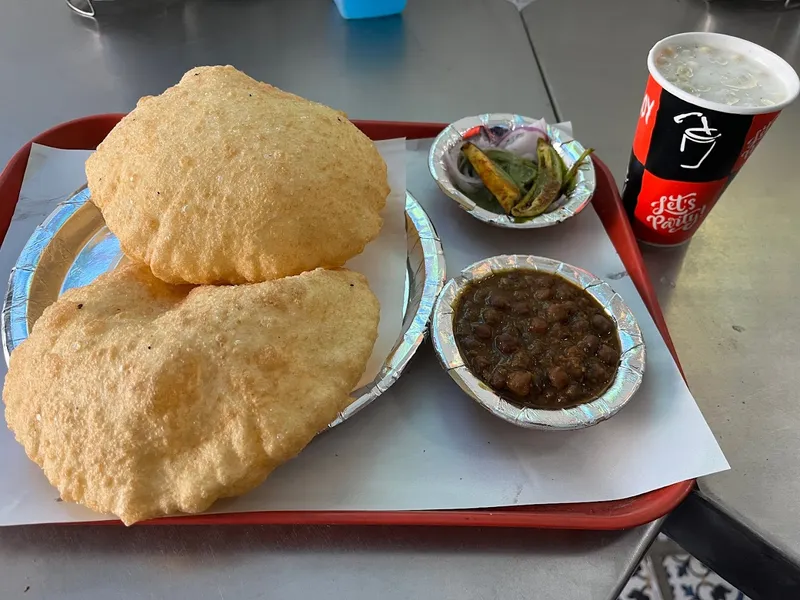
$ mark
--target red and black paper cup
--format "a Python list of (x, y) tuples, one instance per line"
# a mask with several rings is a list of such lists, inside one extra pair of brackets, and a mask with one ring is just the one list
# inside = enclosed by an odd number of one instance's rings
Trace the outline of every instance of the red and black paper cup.
[[(737, 37), (705, 32), (687, 32), (667, 37), (655, 44), (648, 56), (649, 77), (640, 112), (623, 193), (623, 201), (636, 236), (641, 242), (663, 246), (679, 245), (690, 239), (783, 109), (797, 97), (800, 85), (796, 72), (786, 61), (763, 47)], [(656, 69), (655, 60), (667, 46), (687, 46), (696, 44), (732, 51), (756, 61), (784, 83), (785, 95), (781, 101), (769, 107), (736, 107), (698, 98), (672, 84)]]

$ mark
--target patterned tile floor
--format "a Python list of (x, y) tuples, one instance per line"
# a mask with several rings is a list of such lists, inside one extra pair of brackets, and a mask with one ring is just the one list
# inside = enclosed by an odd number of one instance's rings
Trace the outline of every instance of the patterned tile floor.
[(619, 596), (619, 600), (749, 600), (746, 596), (681, 548), (673, 541), (661, 534), (637, 569)]

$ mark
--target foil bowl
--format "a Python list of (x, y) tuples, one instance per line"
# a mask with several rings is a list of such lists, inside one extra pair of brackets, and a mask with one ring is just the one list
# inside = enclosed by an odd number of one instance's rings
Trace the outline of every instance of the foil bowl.
[[(7, 364), (14, 349), (25, 340), (42, 313), (66, 290), (87, 285), (125, 259), (118, 240), (107, 228), (100, 212), (90, 200), (89, 190), (84, 186), (59, 205), (35, 231), (26, 244), (11, 273), (2, 312), (2, 344)], [(427, 334), (434, 303), (445, 281), (445, 260), (441, 244), (433, 225), (424, 209), (410, 193), (406, 193), (405, 207), (407, 250), (404, 297), (405, 308), (401, 333), (379, 372), (372, 381), (351, 393), (352, 401), (328, 427), (333, 427), (343, 422), (378, 398), (397, 381)]]
[[(512, 130), (518, 127), (536, 124), (535, 120), (520, 115), (500, 113), (489, 113), (480, 115), (463, 118), (449, 125), (437, 136), (431, 147), (428, 161), (430, 173), (442, 191), (478, 220), (498, 227), (516, 229), (534, 229), (556, 225), (581, 212), (590, 202), (596, 187), (596, 177), (593, 161), (587, 160), (578, 168), (573, 189), (554, 202), (545, 213), (532, 218), (520, 219), (507, 215), (498, 207), (495, 213), (478, 205), (456, 187), (450, 176), (444, 156), (478, 133), (483, 128), (495, 131)], [(547, 133), (554, 148), (569, 169), (584, 151), (584, 147), (566, 132), (556, 127), (547, 125)]]
[(397, 381), (427, 335), (435, 301), (444, 284), (446, 267), (443, 249), (433, 225), (424, 209), (411, 194), (406, 192), (407, 267), (405, 291), (405, 309), (401, 334), (378, 374), (373, 381), (351, 393), (353, 400), (328, 427), (332, 428), (348, 419), (375, 400)]
[[(457, 276), (446, 283), (434, 307), (431, 335), (436, 354), (443, 367), (466, 394), (491, 413), (515, 425), (527, 428), (546, 430), (573, 430), (592, 426), (613, 416), (628, 403), (642, 382), (645, 366), (645, 346), (641, 331), (633, 314), (620, 296), (606, 283), (587, 271), (552, 259), (525, 255), (504, 255), (481, 260), (467, 267)], [(621, 354), (614, 379), (603, 394), (591, 401), (574, 407), (558, 409), (521, 408), (501, 397), (469, 370), (456, 345), (453, 328), (454, 312), (461, 293), (469, 283), (497, 273), (517, 269), (521, 269), (557, 275), (586, 291), (602, 305), (607, 316), (614, 322), (620, 345)]]

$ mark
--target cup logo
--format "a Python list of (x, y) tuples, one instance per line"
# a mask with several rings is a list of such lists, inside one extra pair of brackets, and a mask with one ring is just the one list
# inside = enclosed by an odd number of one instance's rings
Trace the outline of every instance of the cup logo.
[[(646, 153), (639, 151), (637, 155), (648, 171), (664, 179), (687, 182), (705, 182), (717, 180), (729, 176), (745, 144), (748, 131), (753, 121), (753, 115), (728, 114), (694, 105), (662, 90), (659, 101), (650, 117), (652, 133)], [(644, 118), (639, 122), (644, 127)]]
[(690, 231), (701, 221), (706, 210), (706, 205), (697, 206), (697, 195), (694, 191), (685, 195), (665, 195), (655, 202), (651, 202), (651, 214), (645, 218), (654, 228), (669, 233), (676, 233), (680, 231)]
[(674, 122), (677, 124), (683, 123), (688, 117), (697, 117), (702, 125), (698, 127), (686, 127), (681, 138), (680, 151), (683, 154), (686, 150), (687, 142), (690, 144), (704, 145), (709, 146), (707, 150), (696, 162), (696, 164), (681, 164), (681, 168), (692, 169), (698, 169), (713, 150), (722, 134), (718, 132), (719, 130), (709, 126), (707, 117), (701, 112), (694, 111), (674, 116)]

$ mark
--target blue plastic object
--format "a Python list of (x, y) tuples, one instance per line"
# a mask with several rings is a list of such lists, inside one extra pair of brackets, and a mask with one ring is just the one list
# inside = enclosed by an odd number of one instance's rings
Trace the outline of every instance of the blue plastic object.
[(380, 17), (392, 15), (400, 13), (404, 10), (407, 0), (334, 0), (335, 3), (341, 15), (346, 19), (359, 19)]

